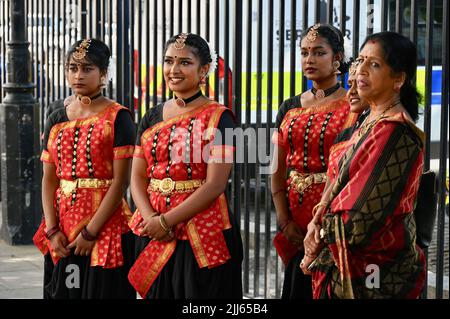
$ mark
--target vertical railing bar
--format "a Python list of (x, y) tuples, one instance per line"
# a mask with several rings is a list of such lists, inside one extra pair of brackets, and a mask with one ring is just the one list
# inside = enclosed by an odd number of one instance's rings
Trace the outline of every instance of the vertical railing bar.
[(125, 29), (129, 38), (129, 53), (130, 55), (128, 72), (129, 84), (129, 103), (128, 107), (133, 114), (135, 113), (135, 105), (134, 101), (135, 87), (135, 76), (136, 72), (135, 67), (135, 58), (134, 49), (135, 43), (134, 39), (135, 35), (134, 11), (135, 5), (134, 0), (132, 4), (128, 3), (127, 11), (129, 11), (128, 18), (128, 22)]
[(388, 14), (387, 16), (388, 10), (388, 1), (386, 0), (381, 0), (381, 4), (380, 8), (381, 14), (381, 31), (385, 31), (388, 30)]
[(327, 24), (333, 25), (333, 0), (328, 0), (327, 3), (327, 16), (326, 20)]
[[(162, 0), (162, 10), (161, 8), (162, 14), (162, 40), (161, 38), (162, 46), (162, 47), (164, 51), (166, 40), (167, 40), (166, 21), (166, 16), (167, 12), (166, 7), (166, 0)], [(164, 76), (162, 76), (162, 102), (166, 102), (166, 83), (164, 79)], [(164, 66), (163, 60), (165, 56), (162, 56), (161, 59), (162, 66)]]
[[(345, 40), (346, 34), (346, 16), (347, 18), (346, 11), (346, 2), (345, 0), (341, 0), (340, 3), (340, 30)], [(345, 87), (345, 78), (343, 75), (341, 78), (341, 86), (344, 87)]]
[[(272, 117), (273, 81), (273, 39), (274, 5), (273, 0), (269, 0), (268, 9), (268, 15), (269, 19), (268, 24), (268, 33), (267, 44), (268, 48), (267, 63), (267, 100), (266, 135), (265, 147), (270, 155), (271, 137)], [(271, 253), (271, 215), (272, 210), (271, 204), (272, 204), (270, 188), (270, 177), (267, 173), (264, 175), (265, 179), (265, 259), (265, 289), (264, 287), (265, 294), (264, 296), (266, 299), (271, 297), (270, 291), (271, 285), (271, 260), (272, 262)]]
[[(449, 36), (449, 25), (450, 7), (448, 1), (443, 1), (442, 42), (442, 69), (441, 108), (440, 141), (439, 174), (439, 210), (438, 215), (439, 221), (439, 225), (442, 229), (441, 233), (438, 234), (438, 238), (442, 237), (441, 241), (441, 246), (439, 251), (443, 256), (445, 247), (444, 242), (445, 212), (446, 208), (445, 199), (448, 194), (446, 194), (446, 180), (449, 176), (446, 176), (448, 155), (448, 143), (444, 142), (449, 140), (447, 134), (449, 126), (449, 97), (448, 93), (450, 88), (449, 73), (449, 55), (448, 53), (450, 49)], [(450, 272), (446, 274), (450, 279)], [(446, 239), (450, 241), (450, 237)]]
[(191, 33), (192, 19), (192, 4), (191, 0), (187, 0), (187, 32), (190, 33)]
[(158, 94), (157, 90), (158, 78), (158, 44), (157, 39), (158, 41), (158, 1), (153, 1), (154, 6), (153, 9), (154, 9), (153, 16), (154, 21), (153, 26), (154, 26), (153, 35), (153, 86), (152, 90), (153, 94), (153, 100), (152, 102), (153, 106), (157, 105), (158, 103)]
[(296, 6), (296, 0), (291, 0), (291, 10), (290, 19), (291, 23), (290, 28), (291, 33), (290, 48), (290, 96), (295, 96), (296, 62)]
[[(247, 3), (246, 50), (245, 90), (245, 129), (249, 128), (251, 124), (251, 78), (252, 46), (252, 0), (248, 0)], [(250, 283), (250, 257), (250, 204), (245, 204), (244, 227), (244, 246), (245, 250), (244, 255), (244, 293), (249, 293)], [(250, 189), (250, 165), (244, 165), (245, 184), (244, 191), (244, 203), (250, 203), (250, 198), (251, 194)], [(244, 162), (248, 163), (248, 158), (249, 142), (247, 137), (244, 142)]]
[(396, 32), (402, 34), (403, 23), (402, 22), (403, 4), (403, 0), (396, 0), (396, 21), (395, 28)]
[[(220, 21), (220, 5), (219, 0), (215, 0), (215, 17), (217, 17), (215, 20), (215, 35), (214, 39), (215, 43), (215, 50), (217, 53), (220, 58), (220, 50), (219, 52), (220, 44), (220, 27), (219, 29)], [(219, 68), (216, 68), (215, 72), (214, 85), (214, 100), (219, 101)]]
[[(196, 13), (196, 33), (200, 35), (201, 35), (201, 18), (200, 20), (201, 14), (201, 9), (200, 0), (196, 0), (196, 7), (195, 5)], [(208, 13), (209, 15), (209, 12)]]
[(146, 42), (145, 40), (146, 46), (146, 63), (145, 61), (146, 69), (146, 74), (145, 83), (146, 87), (145, 102), (145, 108), (147, 111), (150, 107), (150, 75), (151, 77), (150, 70), (150, 55), (151, 51), (150, 38), (150, 1), (145, 1), (146, 19)]
[(178, 34), (183, 32), (183, 0), (179, 0), (178, 3)]
[[(260, 242), (260, 235), (261, 189), (261, 185), (260, 162), (258, 156), (256, 156), (255, 175), (255, 230), (254, 234), (255, 242), (254, 259), (255, 257), (254, 268), (255, 266), (254, 275), (254, 296), (257, 297), (260, 295), (260, 251), (261, 247)], [(257, 39), (256, 70), (256, 125), (257, 133), (261, 126), (261, 115), (262, 83), (262, 35), (263, 13), (263, 0), (258, 0), (257, 17)], [(256, 151), (260, 147), (259, 140), (259, 134), (256, 134)]]
[[(114, 52), (113, 44), (112, 39), (113, 34), (112, 34), (113, 14), (113, 0), (109, 0), (108, 5), (108, 32), (109, 36), (108, 41), (108, 45), (112, 53), (112, 55), (115, 55), (117, 60), (117, 58), (118, 52)], [(118, 87), (117, 82), (117, 73), (116, 75), (116, 79), (112, 79), (112, 80), (109, 86), (109, 97), (114, 99), (113, 94), (113, 90), (114, 84), (117, 88)], [(116, 69), (118, 69), (117, 66), (117, 62), (116, 65)]]
[(60, 4), (57, 0), (56, 2), (57, 4), (56, 9), (56, 13), (54, 17), (56, 17), (56, 27), (57, 33), (56, 44), (57, 42), (56, 51), (56, 84), (58, 89), (57, 90), (57, 94), (56, 99), (61, 99), (61, 85), (60, 58), (60, 29), (59, 30), (60, 24), (60, 20), (61, 16), (60, 11)]
[(138, 4), (137, 6), (138, 12), (137, 16), (138, 40), (138, 45), (137, 43), (138, 48), (137, 63), (137, 78), (138, 76), (137, 82), (138, 98), (136, 114), (137, 116), (137, 121), (140, 121), (143, 115), (142, 112), (142, 41), (142, 15), (143, 17), (142, 10), (142, 0), (137, 0)]
[[(205, 11), (206, 21), (206, 34), (205, 32), (206, 39), (210, 45), (212, 45), (210, 37), (210, 14), (211, 16), (210, 7), (210, 0), (206, 0), (205, 2), (206, 7)], [(205, 90), (205, 94), (208, 98), (210, 95), (209, 93), (210, 89), (210, 82), (211, 74), (208, 78), (208, 79), (206, 82)], [(219, 53), (217, 52), (216, 52), (217, 54)]]
[(367, 21), (366, 36), (373, 34), (374, 29), (373, 27), (375, 16), (374, 0), (367, 0), (367, 6), (366, 13)]
[(314, 3), (314, 22), (315, 24), (321, 22), (320, 19), (321, 15), (320, 6), (320, 0), (315, 0)]
[(410, 40), (415, 43), (417, 43), (417, 37), (418, 13), (418, 0), (411, 0), (411, 8), (410, 27)]
[(360, 1), (358, 0), (354, 0), (353, 3), (353, 37), (352, 42), (353, 52), (353, 57), (357, 56), (357, 55), (359, 51), (359, 38), (360, 12)]
[(50, 43), (50, 47), (48, 47), (49, 55), (49, 59), (50, 57), (50, 51), (51, 53), (51, 66), (49, 70), (50, 71), (51, 78), (49, 75), (49, 80), (52, 79), (52, 82), (49, 82), (49, 86), (51, 91), (51, 101), (53, 102), (55, 99), (55, 77), (55, 51), (54, 40), (55, 28), (56, 30), (54, 23), (55, 16), (54, 7), (54, 1), (55, 0), (51, 1), (50, 16), (47, 17), (51, 27), (50, 36), (51, 34)]
[[(279, 107), (284, 99), (284, 49), (285, 23), (284, 17), (285, 11), (285, 0), (279, 0), (279, 21), (280, 25), (279, 30), (279, 44), (278, 69), (278, 99), (277, 108), (279, 111)], [(277, 254), (275, 257), (275, 298), (279, 298), (280, 294), (281, 280), (280, 275), (282, 275), (278, 270), (279, 258)]]
[(230, 39), (229, 35), (230, 25), (230, 17), (229, 0), (225, 0), (225, 10), (224, 36), (224, 90), (223, 94), (224, 96), (223, 100), (225, 105), (230, 108), (231, 104), (230, 97), (229, 91), (230, 93), (229, 76), (229, 65), (230, 61), (229, 46)]
[[(232, 85), (233, 95), (232, 108), (236, 116), (236, 121), (237, 125), (241, 125), (242, 121), (242, 77), (242, 59), (236, 58), (242, 54), (242, 33), (243, 27), (242, 22), (243, 14), (242, 9), (243, 5), (241, 0), (234, 0), (234, 27), (233, 34), (235, 35), (235, 39), (233, 49), (233, 71)], [(233, 204), (236, 218), (238, 222), (238, 226), (240, 230), (241, 208), (240, 210), (241, 195), (240, 197), (241, 189), (241, 163), (235, 163), (233, 171), (233, 186), (234, 202)]]
[(48, 107), (50, 103), (50, 92), (48, 92), (50, 88), (50, 71), (49, 58), (50, 52), (49, 48), (50, 42), (50, 18), (49, 20), (50, 14), (50, 5), (49, 0), (46, 0), (45, 17), (44, 22), (46, 22), (45, 24), (46, 28), (45, 32), (46, 36), (46, 42), (47, 54), (45, 54), (45, 65), (46, 65), (45, 69), (46, 73), (45, 82), (45, 90), (42, 91), (42, 93), (45, 91), (46, 102), (45, 107)]
[[(307, 30), (308, 26), (308, 9), (309, 3), (308, 5), (308, 0), (303, 0), (302, 13), (302, 32), (304, 32)], [(306, 91), (307, 87), (307, 79), (304, 74), (302, 69), (301, 68), (302, 78), (302, 86), (301, 90), (302, 92)]]

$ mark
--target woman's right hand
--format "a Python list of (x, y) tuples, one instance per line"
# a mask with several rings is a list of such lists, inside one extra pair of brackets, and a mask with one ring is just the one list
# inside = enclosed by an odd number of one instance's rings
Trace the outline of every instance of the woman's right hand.
[(299, 246), (302, 244), (304, 237), (300, 229), (295, 222), (291, 221), (288, 225), (287, 224), (283, 230), (283, 233), (288, 240), (292, 243), (297, 246)]
[(306, 253), (310, 256), (317, 256), (323, 247), (324, 245), (320, 240), (319, 234), (321, 227), (320, 223), (315, 219), (314, 219), (308, 224), (307, 229), (307, 234), (306, 234), (303, 242), (305, 249), (305, 253)]
[(65, 236), (63, 232), (59, 231), (51, 237), (50, 242), (52, 248), (56, 254), (57, 256), (61, 258), (66, 257), (70, 254), (70, 250), (65, 247), (68, 245), (68, 241), (66, 236)]

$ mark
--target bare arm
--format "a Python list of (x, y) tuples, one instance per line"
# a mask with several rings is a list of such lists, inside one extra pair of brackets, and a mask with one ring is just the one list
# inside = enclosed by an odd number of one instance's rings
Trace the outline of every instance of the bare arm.
[(45, 219), (46, 227), (47, 230), (59, 224), (56, 215), (56, 211), (54, 205), (54, 200), (56, 191), (59, 186), (59, 179), (56, 174), (55, 164), (43, 163), (42, 193), (42, 202)]
[(300, 245), (303, 240), (303, 235), (300, 229), (295, 222), (292, 222), (288, 207), (286, 183), (287, 171), (287, 167), (285, 161), (287, 154), (284, 148), (277, 145), (275, 145), (274, 159), (273, 162), (274, 165), (272, 169), (273, 170), (271, 184), (271, 190), (277, 216), (277, 221), (286, 237), (295, 245)]
[[(125, 191), (129, 182), (129, 176), (131, 161), (130, 159), (113, 160), (113, 181), (100, 205), (92, 218), (86, 228), (89, 234), (96, 236), (101, 230), (104, 225), (113, 214), (122, 200)], [(74, 241), (67, 246), (68, 250), (75, 247), (75, 255), (88, 255), (90, 254), (95, 243), (95, 241), (91, 241), (85, 240), (81, 233), (80, 233)]]
[(147, 191), (149, 181), (146, 174), (147, 168), (147, 163), (145, 159), (135, 157), (132, 162), (131, 183), (131, 192), (133, 199), (134, 203), (144, 219), (150, 218), (155, 213), (150, 203), (148, 196)]

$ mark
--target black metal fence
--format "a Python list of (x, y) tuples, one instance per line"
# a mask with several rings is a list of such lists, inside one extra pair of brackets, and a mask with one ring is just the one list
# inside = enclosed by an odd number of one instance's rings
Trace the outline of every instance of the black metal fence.
[[(436, 263), (434, 270), (436, 280), (433, 296), (441, 299), (444, 295), (444, 280), (448, 281), (448, 231), (448, 220), (445, 215), (445, 204), (448, 152), (449, 60), (449, 3), (444, 0), (411, 1), (393, 0), (342, 1), (298, 0), (247, 0), (129, 0), (26, 0), (26, 25), (32, 60), (33, 80), (36, 85), (35, 96), (41, 106), (41, 120), (43, 124), (45, 111), (50, 102), (71, 95), (63, 76), (64, 54), (72, 43), (81, 38), (92, 37), (104, 40), (112, 50), (116, 72), (105, 93), (134, 112), (137, 122), (147, 109), (171, 97), (162, 78), (162, 58), (164, 43), (169, 37), (180, 32), (198, 33), (208, 40), (219, 54), (219, 66), (207, 85), (207, 95), (231, 107), (244, 131), (249, 127), (265, 129), (264, 134), (253, 136), (247, 135), (243, 152), (245, 165), (238, 163), (234, 166), (229, 188), (231, 208), (240, 220), (245, 252), (243, 268), (245, 295), (249, 297), (279, 298), (284, 271), (271, 243), (277, 227), (269, 189), (270, 175), (265, 173), (268, 163), (260, 160), (271, 156), (270, 134), (279, 104), (285, 99), (306, 90), (311, 84), (302, 76), (299, 61), (299, 34), (310, 25), (319, 22), (335, 24), (345, 35), (351, 55), (355, 56), (365, 35), (384, 30), (392, 30), (408, 36), (419, 46), (419, 66), (417, 73), (417, 85), (424, 95), (423, 114), (419, 122), (427, 136), (424, 170), (433, 169), (439, 173), (439, 197), (436, 239)], [(9, 1), (0, 0), (0, 102), (4, 95), (2, 86), (6, 81), (6, 49), (10, 38)], [(258, 152), (267, 156), (253, 156)]]

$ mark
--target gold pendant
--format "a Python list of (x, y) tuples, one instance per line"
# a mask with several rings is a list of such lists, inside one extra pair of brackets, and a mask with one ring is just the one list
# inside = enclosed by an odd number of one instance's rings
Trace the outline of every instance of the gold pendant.
[(181, 107), (185, 107), (186, 105), (186, 104), (183, 99), (179, 98), (178, 97), (175, 101), (178, 106)]
[(322, 99), (325, 97), (325, 93), (324, 90), (320, 89), (319, 88), (316, 92), (315, 96), (320, 99)]

